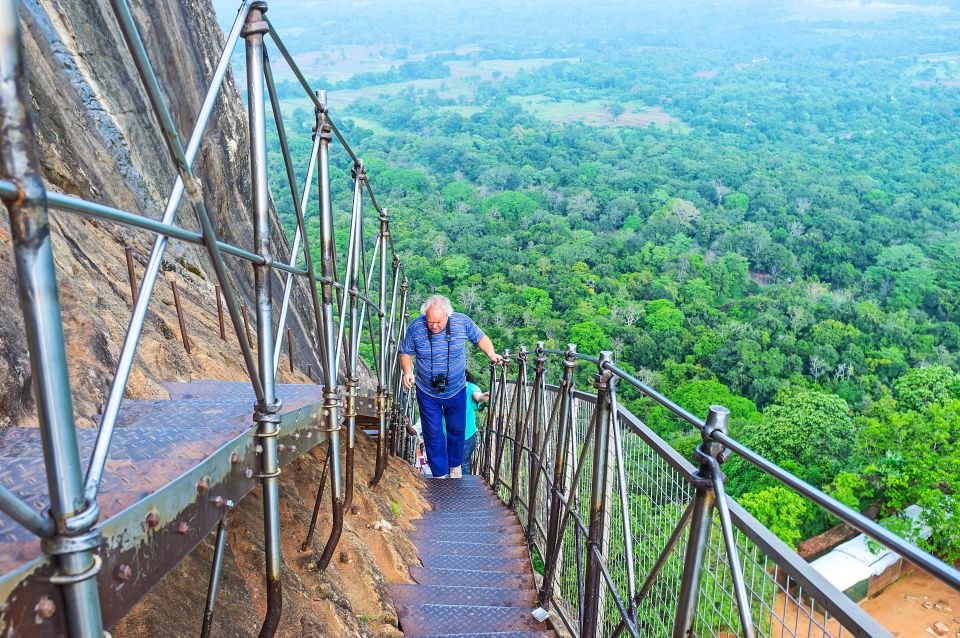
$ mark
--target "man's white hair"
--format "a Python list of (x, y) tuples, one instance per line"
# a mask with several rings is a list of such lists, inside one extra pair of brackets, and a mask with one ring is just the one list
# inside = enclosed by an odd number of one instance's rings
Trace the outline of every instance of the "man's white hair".
[(425, 302), (421, 305), (420, 310), (421, 315), (425, 315), (426, 311), (431, 307), (436, 306), (445, 312), (449, 316), (453, 314), (453, 308), (451, 302), (446, 296), (435, 294), (427, 298)]

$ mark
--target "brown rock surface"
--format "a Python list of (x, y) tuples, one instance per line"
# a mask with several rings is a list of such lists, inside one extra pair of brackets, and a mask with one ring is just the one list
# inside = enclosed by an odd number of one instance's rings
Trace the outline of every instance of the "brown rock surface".
[[(360, 513), (347, 515), (338, 550), (349, 554), (349, 563), (333, 560), (325, 573), (319, 574), (311, 569), (320, 555), (330, 528), (329, 485), (311, 550), (298, 552), (306, 532), (325, 453), (322, 445), (285, 468), (280, 480), (284, 601), (279, 636), (399, 636), (396, 613), (386, 591), (385, 583), (411, 583), (407, 566), (418, 563), (416, 550), (405, 534), (427, 506), (419, 492), (421, 483), (417, 471), (400, 459), (392, 458), (380, 486), (374, 489), (366, 487), (375, 463), (375, 443), (363, 437), (358, 441), (355, 502)], [(262, 516), (262, 501), (258, 490), (237, 505), (229, 519), (228, 543), (212, 634), (218, 636), (256, 636), (265, 610)], [(211, 535), (154, 588), (112, 632), (115, 638), (149, 636), (159, 638), (197, 635), (201, 624), (215, 535)], [(374, 522), (383, 518), (394, 526), (388, 531), (373, 530)]]

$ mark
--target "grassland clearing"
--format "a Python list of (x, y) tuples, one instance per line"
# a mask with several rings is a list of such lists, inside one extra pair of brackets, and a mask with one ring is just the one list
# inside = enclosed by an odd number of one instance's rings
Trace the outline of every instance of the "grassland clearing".
[(599, 99), (582, 101), (552, 98), (544, 95), (532, 95), (530, 96), (511, 96), (510, 100), (540, 118), (559, 123), (570, 123), (579, 122), (591, 126), (603, 126), (616, 127), (620, 126), (643, 127), (654, 126), (673, 129), (682, 132), (688, 132), (690, 127), (658, 107), (650, 107), (637, 102), (622, 102), (624, 112), (615, 119), (608, 109), (608, 102)]

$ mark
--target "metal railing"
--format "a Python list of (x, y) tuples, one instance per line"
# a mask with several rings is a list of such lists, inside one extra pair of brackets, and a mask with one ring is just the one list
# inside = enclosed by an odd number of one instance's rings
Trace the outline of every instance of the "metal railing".
[[(328, 433), (328, 451), (333, 525), (317, 566), (321, 571), (329, 563), (342, 531), (344, 511), (353, 496), (359, 354), (364, 325), (369, 335), (377, 373), (376, 408), (379, 435), (376, 468), (370, 485), (380, 482), (390, 453), (408, 452), (409, 440), (399, 434), (404, 414), (409, 418), (412, 402), (400, 385), (396, 354), (405, 322), (408, 284), (393, 246), (387, 212), (378, 205), (362, 162), (330, 119), (324, 92), (312, 90), (266, 16), (266, 2), (241, 1), (186, 147), (182, 142), (126, 0), (111, 0), (113, 11), (178, 173), (160, 222), (103, 204), (46, 190), (41, 173), (33, 128), (16, 1), (0, 0), (0, 195), (9, 210), (22, 308), (34, 378), (50, 505), (42, 515), (7, 488), (0, 485), (0, 509), (43, 540), (43, 550), (57, 561), (60, 573), (50, 581), (62, 588), (70, 636), (99, 638), (103, 633), (96, 575), (101, 565), (97, 499), (129, 376), (168, 241), (174, 239), (205, 246), (217, 281), (217, 304), (225, 303), (256, 400), (253, 416), (262, 453), (259, 477), (263, 487), (267, 609), (260, 636), (275, 634), (282, 604), (277, 442), (281, 405), (276, 393), (276, 377), (295, 276), (307, 278), (322, 376), (323, 400), (321, 431)], [(106, 220), (154, 233), (156, 238), (142, 278), (90, 461), (84, 473), (78, 450), (47, 211), (50, 207)], [(192, 167), (239, 38), (245, 39), (254, 251), (220, 242)], [(307, 172), (299, 182), (292, 162), (265, 39), (267, 34), (315, 106), (316, 127)], [(297, 224), (288, 264), (275, 259), (271, 247), (266, 138), (269, 99)], [(330, 146), (335, 136), (353, 163), (353, 197), (346, 265), (341, 281), (338, 277), (329, 166)], [(256, 346), (248, 341), (245, 315), (225, 261), (227, 255), (250, 262), (254, 268)], [(314, 169), (319, 183), (320, 253), (319, 273), (314, 269), (305, 223)], [(202, 634), (208, 633), (225, 540), (223, 519), (218, 535)], [(368, 270), (363, 208), (368, 200), (378, 214), (379, 230)], [(185, 196), (201, 228), (199, 233), (177, 226), (175, 213)], [(276, 329), (274, 325), (274, 271), (286, 274)], [(347, 431), (345, 466), (341, 467), (341, 417)], [(320, 483), (310, 532), (312, 536), (326, 480)], [(376, 272), (379, 300), (371, 300), (371, 283)]]
[[(608, 351), (596, 357), (579, 354), (571, 343), (565, 351), (546, 349), (541, 342), (533, 352), (533, 380), (528, 380), (528, 351), (523, 347), (515, 357), (506, 352), (503, 367), (490, 369), (491, 400), (476, 464), (479, 473), (520, 517), (539, 575), (539, 602), (553, 612), (554, 622), (574, 636), (694, 637), (883, 637), (891, 634), (726, 494), (722, 464), (733, 452), (850, 526), (861, 531), (951, 587), (960, 590), (960, 572), (765, 459), (727, 435), (728, 410), (714, 405), (702, 421), (614, 364)], [(693, 466), (618, 402), (617, 385), (626, 384), (697, 428), (702, 437)], [(585, 365), (595, 371), (592, 394), (575, 389), (575, 369)], [(550, 357), (559, 358), (562, 368), (559, 386), (546, 384)], [(516, 372), (512, 379), (509, 372), (515, 360)]]

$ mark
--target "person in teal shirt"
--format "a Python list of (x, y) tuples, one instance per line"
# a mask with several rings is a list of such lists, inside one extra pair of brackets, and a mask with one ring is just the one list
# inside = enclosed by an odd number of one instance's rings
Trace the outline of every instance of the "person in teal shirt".
[[(466, 408), (465, 419), (466, 425), (464, 433), (464, 447), (462, 467), (463, 475), (471, 474), (472, 459), (476, 446), (476, 439), (477, 427), (476, 412), (478, 407), (486, 403), (489, 399), (489, 393), (483, 391), (476, 383), (476, 378), (470, 371), (466, 371)], [(443, 431), (446, 435), (445, 424), (442, 420)]]
[(476, 411), (479, 406), (486, 403), (489, 399), (489, 393), (482, 391), (476, 383), (476, 379), (471, 372), (466, 371), (467, 390), (466, 413), (466, 425), (464, 434), (463, 473), (466, 475), (471, 473), (472, 459), (477, 440), (477, 422)]

